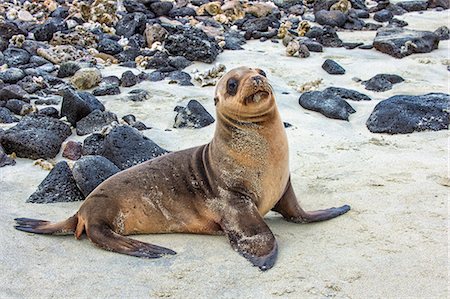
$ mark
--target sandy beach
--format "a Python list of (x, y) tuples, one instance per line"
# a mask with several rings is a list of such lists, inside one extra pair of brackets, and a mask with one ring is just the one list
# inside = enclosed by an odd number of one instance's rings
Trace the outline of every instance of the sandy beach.
[[(301, 225), (285, 222), (279, 214), (269, 213), (265, 219), (278, 240), (279, 256), (273, 269), (263, 273), (232, 250), (226, 238), (221, 236), (174, 234), (134, 236), (137, 239), (176, 250), (177, 255), (154, 260), (139, 259), (98, 249), (86, 237), (77, 242), (73, 236), (44, 236), (18, 232), (13, 227), (15, 217), (25, 217), (58, 221), (74, 214), (82, 203), (31, 204), (25, 202), (48, 173), (28, 159), (17, 159), (17, 165), (0, 168), (0, 298), (130, 298), (134, 297), (211, 298), (448, 298), (448, 240), (448, 194), (450, 183), (448, 168), (448, 131), (424, 132), (401, 135), (374, 134), (367, 129), (365, 123), (376, 104), (391, 96), (400, 94), (417, 95), (433, 92), (449, 93), (449, 56), (450, 42), (440, 41), (439, 49), (427, 54), (415, 54), (399, 60), (374, 50), (324, 48), (324, 53), (314, 53), (307, 59), (286, 56), (284, 45), (270, 42), (249, 41), (242, 51), (224, 51), (217, 60), (229, 69), (243, 65), (254, 66), (265, 70), (274, 89), (282, 119), (293, 126), (286, 129), (290, 148), (290, 168), (294, 189), (303, 207), (309, 210), (349, 204), (353, 209), (342, 217), (323, 223)], [(160, 82), (147, 82), (135, 86), (150, 91), (151, 99), (144, 102), (130, 102), (122, 99), (131, 88), (124, 88), (121, 95), (99, 98), (108, 109), (120, 116), (132, 113), (152, 129), (142, 132), (161, 146), (173, 151), (209, 142), (214, 133), (214, 124), (201, 129), (173, 129), (174, 107), (195, 98), (214, 116), (213, 87), (186, 87)], [(350, 102), (357, 112), (350, 116), (349, 122), (329, 119), (318, 113), (303, 109), (298, 103), (297, 86), (323, 78), (319, 90), (332, 86), (349, 88), (367, 94), (372, 101)], [(448, 11), (412, 13), (397, 17), (410, 23), (408, 28), (432, 31), (448, 23)], [(406, 80), (387, 92), (370, 92), (352, 78), (366, 80), (379, 73), (390, 73), (402, 76)], [(337, 32), (343, 41), (372, 42), (376, 32)], [(326, 58), (334, 59), (346, 69), (346, 75), (332, 76), (322, 70), (321, 65)], [(116, 66), (103, 69), (103, 74), (120, 74), (128, 69)], [(211, 68), (208, 64), (196, 63), (186, 68), (186, 72)]]

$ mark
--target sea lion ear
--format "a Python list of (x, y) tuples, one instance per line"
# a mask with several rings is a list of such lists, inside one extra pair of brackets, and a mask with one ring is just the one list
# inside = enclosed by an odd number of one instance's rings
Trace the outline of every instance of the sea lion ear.
[(219, 100), (218, 96), (216, 96), (215, 98), (214, 96), (214, 100), (215, 106), (216, 106)]

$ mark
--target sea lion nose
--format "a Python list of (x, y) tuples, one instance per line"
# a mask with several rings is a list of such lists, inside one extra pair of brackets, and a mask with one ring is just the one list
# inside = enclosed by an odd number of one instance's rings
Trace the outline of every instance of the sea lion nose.
[(259, 85), (263, 84), (263, 77), (259, 75), (255, 76), (253, 76), (252, 79), (255, 86), (259, 86)]

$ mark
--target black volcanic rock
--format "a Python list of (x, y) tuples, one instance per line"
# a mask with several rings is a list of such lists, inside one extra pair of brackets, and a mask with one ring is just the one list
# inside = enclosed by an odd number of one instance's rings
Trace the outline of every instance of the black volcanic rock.
[(299, 99), (299, 103), (303, 108), (314, 111), (318, 112), (329, 118), (335, 119), (346, 120), (348, 121), (349, 115), (356, 112), (350, 104), (349, 104), (339, 96), (334, 95), (326, 93), (319, 91), (310, 91), (302, 94)]
[(216, 120), (209, 113), (199, 102), (195, 100), (191, 100), (186, 107), (176, 106), (175, 110), (177, 113), (173, 127), (176, 128), (200, 128), (205, 127), (213, 123)]

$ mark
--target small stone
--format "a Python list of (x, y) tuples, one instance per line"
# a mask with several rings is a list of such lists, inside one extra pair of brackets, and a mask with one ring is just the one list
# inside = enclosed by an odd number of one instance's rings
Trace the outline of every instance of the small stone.
[(121, 86), (126, 87), (131, 87), (139, 83), (139, 80), (137, 76), (131, 71), (126, 71), (122, 74), (121, 81)]
[(347, 19), (347, 16), (343, 13), (341, 11), (335, 10), (330, 11), (326, 10), (321, 10), (315, 13), (315, 21), (321, 25), (327, 25), (333, 27), (343, 27)]
[(378, 74), (366, 81), (363, 81), (362, 84), (366, 86), (364, 87), (368, 90), (376, 91), (377, 92), (381, 92), (386, 91), (392, 89), (393, 84), (396, 84), (404, 81), (405, 80), (401, 77), (397, 75), (389, 74)]
[(102, 155), (104, 150), (104, 148), (105, 136), (101, 134), (95, 133), (91, 135), (90, 135), (83, 141), (82, 154), (83, 155)]
[(29, 96), (27, 92), (20, 87), (20, 86), (16, 84), (11, 84), (13, 85), (8, 85), (0, 88), (0, 99), (5, 100), (14, 99), (18, 99), (22, 100), (26, 102), (29, 102), (28, 96)]
[(3, 52), (5, 62), (7, 63), (9, 67), (15, 67), (26, 64), (29, 62), (31, 55), (26, 51), (22, 49), (10, 47)]
[(41, 158), (45, 159), (50, 158), (54, 158), (59, 152), (62, 142), (72, 133), (70, 127), (66, 124), (56, 119), (42, 115), (36, 114), (23, 117), (17, 125), (7, 130), (2, 137), (1, 142), (6, 152), (9, 153), (15, 152), (18, 157), (37, 159)]
[(141, 89), (133, 89), (135, 90), (131, 90), (127, 96), (128, 100), (130, 100), (134, 102), (141, 102), (150, 99), (151, 97), (150, 93), (148, 91)]
[(188, 7), (184, 6), (186, 7), (173, 8), (169, 13), (169, 17), (171, 18), (182, 17), (193, 17), (197, 15), (195, 9)]
[(12, 112), (16, 114), (17, 115), (23, 116), (28, 114), (34, 111), (34, 107), (28, 103), (25, 102), (17, 99), (12, 99), (8, 100), (5, 106), (7, 108)]
[(22, 79), (26, 76), (23, 70), (22, 70), (18, 68), (10, 68), (2, 72), (0, 72), (0, 80), (4, 82), (5, 83), (13, 84), (18, 82), (18, 81)]
[(118, 86), (114, 84), (104, 84), (106, 85), (102, 85), (93, 90), (93, 92), (92, 92), (94, 96), (100, 96), (113, 95), (117, 95), (121, 93), (119, 86)]
[(116, 41), (110, 39), (104, 38), (106, 39), (101, 39), (97, 47), (97, 50), (100, 52), (105, 53), (111, 55), (115, 55), (123, 51), (123, 49), (121, 45)]
[(64, 78), (73, 76), (77, 71), (81, 69), (81, 67), (78, 63), (70, 61), (66, 62), (64, 62), (61, 64), (57, 74), (58, 79), (59, 78)]
[(120, 86), (121, 83), (120, 78), (119, 78), (116, 76), (107, 76), (102, 78), (100, 85), (113, 85)]
[(449, 116), (448, 104), (450, 100), (450, 95), (441, 93), (430, 93), (428, 94), (415, 96), (407, 95), (397, 95), (382, 101), (376, 105), (366, 124), (369, 130), (374, 133), (402, 134), (406, 134), (414, 132), (429, 131), (448, 130), (449, 126)]
[(52, 107), (46, 107), (41, 109), (37, 112), (37, 113), (41, 115), (46, 115), (44, 116), (52, 117), (58, 119), (60, 118), (59, 113), (59, 112), (56, 108)]
[(63, 147), (63, 151), (62, 156), (67, 159), (75, 161), (79, 159), (81, 159), (80, 158), (82, 154), (82, 145), (80, 142), (72, 141), (67, 141)]
[(115, 28), (117, 36), (123, 36), (127, 38), (132, 36), (137, 33), (143, 34), (142, 33), (144, 29), (147, 18), (144, 13), (138, 12), (133, 13), (125, 14), (118, 22)]
[(90, 114), (78, 121), (76, 125), (76, 129), (77, 135), (83, 136), (97, 131), (101, 131), (103, 127), (107, 126), (113, 123), (118, 121), (117, 117), (114, 113), (107, 111), (94, 110)]
[(198, 101), (194, 100), (190, 100), (186, 107), (176, 106), (175, 110), (177, 113), (173, 127), (176, 128), (191, 128), (196, 129), (200, 128), (205, 127), (213, 123), (215, 120), (212, 116)]
[(301, 95), (299, 99), (299, 104), (304, 108), (309, 110), (316, 111), (324, 115), (329, 118), (336, 119), (344, 120), (348, 121), (349, 115), (356, 112), (353, 107), (340, 97), (334, 95), (328, 94), (318, 91), (312, 91), (310, 92), (306, 92)]
[(188, 73), (181, 71), (174, 71), (169, 74), (170, 81), (168, 82), (170, 83), (175, 82), (180, 85), (183, 86), (193, 86), (193, 84), (191, 82), (191, 77)]
[(450, 37), (450, 31), (448, 27), (446, 26), (442, 26), (440, 27), (433, 32), (438, 36), (439, 40), (448, 40)]
[(396, 5), (409, 12), (420, 11), (428, 10), (427, 9), (428, 5), (428, 1), (424, 0), (420, 1), (416, 0), (412, 1), (404, 1), (396, 3)]
[(4, 107), (0, 107), (0, 123), (12, 123), (17, 122), (20, 120), (15, 116), (14, 116), (12, 112), (8, 109)]
[(324, 63), (323, 62), (322, 67), (327, 73), (335, 75), (340, 75), (345, 74), (345, 69), (336, 62), (330, 59), (326, 59)]
[(71, 79), (71, 83), (77, 88), (83, 90), (89, 89), (94, 87), (98, 85), (101, 81), (102, 76), (100, 71), (98, 69), (94, 68), (84, 68), (86, 69), (81, 69), (76, 72)]
[(116, 165), (106, 158), (102, 156), (90, 156), (92, 155), (83, 157), (77, 161), (74, 165), (73, 170), (73, 175), (77, 185), (85, 197), (86, 197), (99, 185), (108, 178), (115, 174), (119, 172), (120, 170)]
[(57, 163), (44, 180), (40, 184), (37, 190), (26, 201), (30, 203), (44, 203), (67, 202), (80, 201), (84, 199), (84, 197), (77, 186), (67, 162), (63, 161)]
[(31, 13), (26, 10), (22, 9), (18, 12), (17, 16), (18, 20), (25, 22), (29, 22), (34, 21), (34, 18)]
[(382, 9), (384, 10), (379, 11), (374, 14), (374, 20), (378, 22), (387, 22), (391, 20), (394, 16), (392, 12), (391, 11), (387, 9)]
[(395, 27), (403, 27), (408, 26), (408, 23), (406, 21), (395, 18), (393, 18), (389, 21), (389, 25)]
[(151, 140), (143, 135), (137, 130), (128, 126), (118, 126), (113, 128), (106, 138), (104, 144), (103, 156), (107, 158), (122, 170), (162, 155), (166, 154), (168, 151), (160, 147)]
[(356, 91), (339, 87), (329, 87), (324, 90), (323, 89), (323, 93), (338, 96), (342, 98), (347, 100), (360, 101), (368, 101), (372, 100), (366, 95)]
[(10, 165), (12, 166), (16, 164), (16, 161), (10, 157), (6, 154), (3, 148), (0, 143), (0, 168), (5, 166)]
[(66, 116), (67, 120), (74, 126), (76, 126), (76, 123), (83, 118), (88, 115), (93, 111), (98, 109), (99, 110), (104, 111), (105, 109), (104, 105), (100, 102), (92, 95), (86, 92), (77, 92), (71, 89), (67, 89), (63, 91), (63, 99), (61, 109), (61, 115), (62, 117)]
[(159, 2), (154, 2), (150, 4), (150, 8), (153, 13), (157, 16), (159, 17), (162, 16), (167, 16), (172, 9), (173, 8), (173, 4), (171, 2), (165, 1), (157, 1)]

